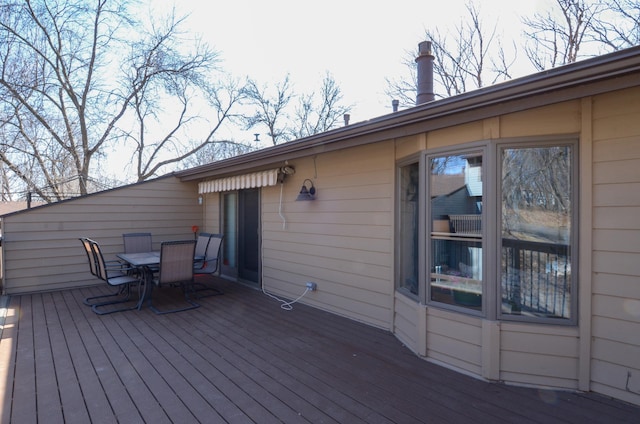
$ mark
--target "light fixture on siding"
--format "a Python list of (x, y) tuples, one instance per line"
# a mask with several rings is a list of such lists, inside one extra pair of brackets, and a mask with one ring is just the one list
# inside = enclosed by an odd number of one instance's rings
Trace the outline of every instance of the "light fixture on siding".
[[(316, 190), (314, 186), (312, 181), (309, 179), (305, 179), (302, 186), (299, 194), (295, 201), (297, 201), (314, 200), (315, 198)], [(307, 187), (307, 182), (309, 182), (310, 186), (311, 187)]]
[(278, 169), (277, 181), (281, 184), (283, 183), (286, 177), (287, 176), (296, 174), (295, 173), (295, 169), (293, 166), (285, 165), (285, 166)]

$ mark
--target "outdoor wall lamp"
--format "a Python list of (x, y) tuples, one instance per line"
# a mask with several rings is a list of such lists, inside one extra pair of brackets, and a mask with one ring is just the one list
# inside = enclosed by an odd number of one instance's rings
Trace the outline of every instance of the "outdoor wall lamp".
[[(316, 190), (314, 186), (312, 181), (309, 179), (305, 179), (302, 186), (299, 194), (297, 198), (296, 197), (296, 201), (313, 200), (315, 199), (315, 196)], [(310, 187), (308, 188), (306, 184), (308, 181), (310, 185)]]

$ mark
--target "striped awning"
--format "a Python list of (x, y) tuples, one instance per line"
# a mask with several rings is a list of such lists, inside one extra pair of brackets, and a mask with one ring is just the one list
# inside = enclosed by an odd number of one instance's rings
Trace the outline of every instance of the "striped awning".
[(279, 169), (274, 169), (246, 174), (200, 182), (199, 185), (199, 194), (213, 193), (218, 192), (239, 190), (243, 189), (256, 188), (268, 186), (273, 186), (277, 184), (278, 173)]

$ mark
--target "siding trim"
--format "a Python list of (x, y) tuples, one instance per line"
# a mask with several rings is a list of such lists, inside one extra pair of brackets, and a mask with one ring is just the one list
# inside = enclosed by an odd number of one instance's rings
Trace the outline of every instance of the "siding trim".
[(593, 102), (591, 97), (582, 98), (582, 116), (579, 159), (580, 163), (579, 194), (579, 238), (578, 243), (579, 249), (579, 298), (578, 325), (579, 329), (578, 388), (584, 391), (590, 391), (591, 369), (592, 307), (592, 257), (593, 247), (592, 243), (593, 231)]

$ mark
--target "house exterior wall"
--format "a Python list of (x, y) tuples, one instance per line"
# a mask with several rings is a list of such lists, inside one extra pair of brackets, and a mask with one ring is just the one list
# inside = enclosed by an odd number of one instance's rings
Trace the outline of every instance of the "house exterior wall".
[(201, 232), (216, 233), (221, 233), (221, 199), (219, 191), (212, 193), (201, 194), (203, 205), (203, 227), (199, 229)]
[[(423, 358), (478, 377), (517, 384), (595, 391), (640, 405), (640, 206), (640, 87), (636, 87), (509, 113), (510, 102), (498, 105), (501, 114), (467, 123), (416, 131), (421, 122), (411, 122), (406, 133), (414, 135), (380, 140), (387, 136), (335, 148), (320, 143), (286, 160), (297, 170), (280, 185), (260, 188), (261, 283), (266, 291), (291, 300), (303, 293), (308, 280), (317, 283), (318, 291), (307, 293), (301, 302), (393, 332), (398, 339)], [(500, 321), (424, 303), (427, 297), (409, 296), (395, 289), (396, 172), (399, 163), (418, 158), (422, 152), (489, 140), (544, 139), (563, 136), (578, 139), (579, 179), (575, 187), (579, 190), (578, 290), (571, 299), (579, 302), (577, 325), (543, 325), (538, 323)], [(4, 217), (3, 222), (3, 250), (4, 292), (9, 294), (77, 287), (96, 283), (90, 275), (77, 237), (88, 236), (100, 242), (109, 258), (121, 250), (121, 233), (132, 231), (152, 231), (157, 248), (160, 241), (192, 237), (191, 225), (198, 225), (201, 231), (221, 232), (220, 193), (205, 194), (199, 206), (196, 182), (182, 183), (172, 176)], [(315, 201), (295, 201), (304, 179), (311, 179), (318, 190)]]
[(14, 294), (72, 288), (104, 283), (90, 275), (86, 257), (78, 238), (83, 237), (92, 238), (100, 244), (106, 259), (115, 259), (115, 254), (122, 251), (122, 232), (152, 232), (155, 248), (160, 249), (160, 241), (181, 239), (193, 237), (192, 225), (202, 225), (202, 207), (198, 205), (197, 184), (185, 184), (172, 176), (86, 196), (6, 216), (2, 218), (3, 283), (3, 294)]
[(425, 352), (421, 348), (424, 344), (419, 335), (427, 332), (420, 332), (419, 329), (424, 327), (421, 321), (426, 321), (420, 317), (426, 317), (424, 310), (412, 299), (397, 292), (394, 298), (394, 317), (392, 331), (399, 340), (411, 350), (424, 356)]
[(591, 380), (592, 390), (635, 403), (640, 403), (640, 136), (640, 87), (628, 91), (603, 94), (593, 99), (593, 186), (592, 319), (592, 342)]
[(442, 129), (396, 141), (399, 160), (420, 150), (438, 148), (491, 138), (548, 137), (567, 135), (579, 136), (580, 176), (580, 264), (579, 287), (580, 305), (578, 326), (558, 326), (511, 322), (494, 322), (422, 304), (419, 300), (396, 294), (394, 332), (402, 342), (427, 359), (473, 375), (518, 384), (595, 391), (640, 405), (640, 247), (640, 149), (640, 88), (633, 88), (487, 119), (458, 127)]
[[(638, 280), (640, 225), (635, 218), (640, 210), (640, 154), (639, 87), (564, 102), (401, 138), (295, 159), (296, 175), (288, 176), (283, 185), (261, 188), (262, 279), (265, 290), (291, 300), (303, 293), (306, 281), (316, 282), (319, 290), (306, 294), (301, 302), (391, 331), (405, 344), (423, 358), (479, 377), (519, 384), (577, 390), (591, 390), (640, 404), (640, 339), (640, 286)], [(565, 326), (499, 321), (442, 309), (394, 291), (394, 259), (395, 183), (396, 163), (425, 151), (491, 139), (548, 138), (568, 136), (578, 138), (580, 218), (578, 294), (573, 299), (580, 302), (578, 326)], [(311, 178), (319, 192), (313, 202), (294, 201), (305, 178)], [(207, 229), (216, 227), (217, 196), (207, 201)]]
[[(392, 143), (378, 143), (355, 148), (322, 154), (289, 162), (296, 168), (295, 175), (287, 177), (282, 188), (282, 203), (280, 203), (281, 186), (262, 187), (262, 244), (263, 284), (267, 291), (293, 299), (303, 292), (307, 281), (317, 282), (318, 290), (306, 294), (304, 301), (314, 306), (385, 329), (391, 329), (393, 300), (393, 271), (394, 152)], [(316, 201), (295, 201), (305, 178), (312, 179), (317, 190)]]
[[(396, 301), (397, 309), (394, 331), (402, 341), (430, 360), (474, 375), (524, 384), (533, 384), (574, 389), (578, 388), (578, 331), (575, 327), (537, 326), (531, 324), (507, 323), (497, 323), (495, 330), (483, 319), (414, 302), (414, 311), (426, 315), (412, 323), (409, 318), (413, 315), (407, 302)], [(425, 133), (425, 149), (443, 148), (490, 138), (510, 138), (540, 136), (557, 136), (579, 133), (581, 122), (581, 101), (573, 101), (527, 111), (515, 113), (455, 127)], [(405, 155), (416, 153), (406, 146), (423, 147), (414, 136), (398, 142), (404, 149), (398, 151)], [(533, 345), (521, 342), (522, 335), (538, 342)], [(421, 321), (425, 321), (423, 326), (416, 326)]]

